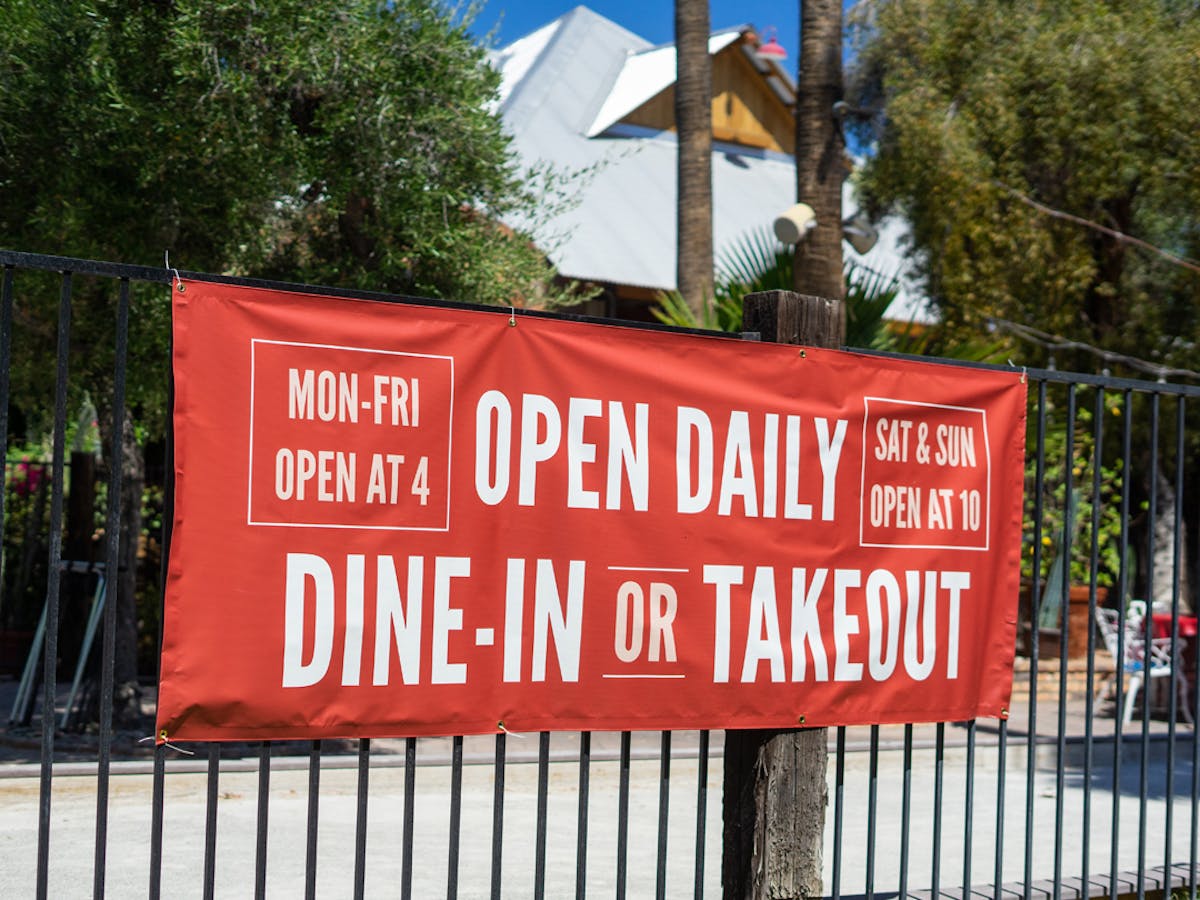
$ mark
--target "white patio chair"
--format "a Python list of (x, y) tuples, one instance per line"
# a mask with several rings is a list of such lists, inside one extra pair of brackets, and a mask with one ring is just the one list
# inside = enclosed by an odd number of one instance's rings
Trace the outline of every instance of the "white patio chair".
[[(1118, 676), (1129, 676), (1128, 689), (1123, 698), (1118, 694), (1118, 703), (1123, 705), (1123, 722), (1130, 723), (1138, 693), (1144, 689), (1149, 697), (1149, 689), (1146, 684), (1147, 673), (1153, 686), (1153, 678), (1171, 678), (1173, 667), (1179, 660), (1181, 677), (1177, 680), (1181, 701), (1179, 705), (1188, 723), (1194, 724), (1190, 709), (1190, 691), (1182, 670), (1182, 640), (1179, 644), (1175, 660), (1171, 659), (1171, 638), (1153, 638), (1147, 655), (1143, 627), (1146, 606), (1142, 601), (1130, 601), (1125, 622), (1124, 659), (1118, 666)], [(1096, 612), (1096, 622), (1106, 647), (1114, 660), (1118, 661), (1119, 614), (1117, 610), (1098, 608)], [(1118, 708), (1118, 716), (1122, 710)]]

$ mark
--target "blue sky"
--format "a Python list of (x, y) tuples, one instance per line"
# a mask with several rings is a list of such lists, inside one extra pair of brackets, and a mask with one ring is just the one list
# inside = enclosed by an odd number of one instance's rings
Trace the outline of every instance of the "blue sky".
[[(735, 25), (752, 24), (762, 33), (770, 26), (776, 27), (778, 40), (788, 51), (793, 62), (798, 42), (799, 0), (784, 2), (768, 0), (713, 0), (710, 4), (710, 20), (713, 30)], [(499, 47), (519, 38), (561, 15), (580, 3), (575, 0), (486, 0), (486, 4), (473, 29), (476, 33), (485, 33), (499, 21), (500, 27), (495, 43)], [(587, 0), (582, 4), (656, 44), (673, 41), (673, 2), (669, 0)]]

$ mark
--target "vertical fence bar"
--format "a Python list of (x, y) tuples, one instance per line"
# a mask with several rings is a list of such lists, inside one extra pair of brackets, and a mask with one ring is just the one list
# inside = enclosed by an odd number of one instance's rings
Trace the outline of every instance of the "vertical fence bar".
[[(9, 411), (11, 387), (11, 339), (13, 319), (13, 290), (15, 273), (12, 266), (5, 266), (0, 284), (0, 486), (7, 485), (7, 458)], [(0, 535), (4, 534), (6, 522), (7, 509), (6, 505), (7, 489), (0, 489)]]
[(910, 850), (911, 818), (913, 735), (913, 724), (905, 724), (904, 730), (902, 785), (902, 794), (899, 873), (899, 884), (898, 895), (901, 900), (908, 900), (908, 873)]
[(1060, 619), (1059, 672), (1057, 721), (1054, 860), (1052, 900), (1060, 900), (1063, 864), (1063, 843), (1066, 746), (1067, 680), (1069, 665), (1069, 632), (1070, 557), (1075, 531), (1074, 456), (1077, 403), (1076, 384), (1068, 385), (1063, 467), (1064, 475), (1064, 509), (1063, 532), (1058, 550), (1061, 559), (1059, 591), (1060, 595), (1059, 615)]
[(666, 900), (666, 888), (670, 775), (671, 732), (664, 729), (661, 733), (660, 756), (659, 803), (657, 844), (656, 883), (656, 900)]
[(694, 900), (702, 900), (704, 889), (707, 795), (707, 786), (709, 762), (709, 748), (710, 734), (708, 730), (700, 730), (698, 737), (698, 769), (695, 866), (694, 875)]
[[(1152, 602), (1155, 577), (1155, 528), (1158, 512), (1157, 500), (1159, 469), (1158, 465), (1160, 414), (1160, 395), (1154, 391), (1150, 396), (1151, 409), (1149, 489), (1146, 569), (1147, 598), (1141, 627), (1145, 659), (1144, 666), (1148, 669), (1150, 648), (1153, 637)], [(1142, 704), (1141, 731), (1141, 756), (1139, 768), (1139, 814), (1137, 895), (1139, 900), (1145, 899), (1145, 870), (1147, 861), (1149, 766), (1151, 687), (1148, 671), (1144, 671), (1145, 676), (1141, 692)]]
[(259, 900), (264, 900), (266, 893), (269, 806), (270, 781), (271, 769), (270, 763), (271, 751), (271, 742), (263, 741), (260, 747), (258, 773), (255, 874), (255, 897)]
[[(165, 461), (167, 473), (163, 501), (161, 557), (159, 568), (159, 618), (157, 640), (156, 686), (161, 684), (161, 656), (163, 644), (163, 624), (165, 620), (165, 600), (175, 501), (174, 456), (174, 444), (173, 429), (167, 428)], [(157, 735), (164, 743), (156, 746), (155, 753), (152, 811), (150, 877), (150, 900), (159, 900), (161, 881), (163, 814), (163, 806), (165, 799), (165, 745), (167, 736), (165, 732)], [(167, 410), (173, 409), (175, 393), (174, 375), (168, 368), (167, 393)], [(172, 340), (168, 339), (168, 357)]]
[(537, 807), (535, 850), (534, 896), (538, 900), (545, 896), (545, 879), (547, 844), (548, 812), (548, 792), (550, 733), (544, 730), (539, 736)]
[(492, 900), (500, 900), (502, 881), (503, 834), (506, 752), (506, 732), (502, 731), (495, 735), (493, 775), (494, 784), (493, 797), (491, 895)]
[(577, 828), (576, 869), (576, 900), (584, 900), (586, 893), (589, 793), (590, 779), (591, 732), (582, 732), (580, 739)]
[(1038, 385), (1033, 526), (1033, 553), (1029, 611), (1030, 621), (1029, 647), (1030, 651), (1029, 701), (1026, 743), (1026, 792), (1023, 895), (1024, 900), (1031, 900), (1033, 843), (1034, 839), (1034, 809), (1036, 786), (1037, 729), (1039, 632), (1038, 625), (1041, 596), (1041, 574), (1043, 518), (1043, 493), (1045, 474), (1045, 443), (1047, 404), (1047, 385), (1045, 380), (1039, 380)]
[[(1200, 738), (1197, 734), (1198, 723), (1200, 723), (1200, 663), (1195, 667), (1191, 688), (1193, 725), (1191, 739), (1192, 747), (1190, 793), (1190, 829), (1188, 874), (1189, 900), (1197, 900), (1198, 876), (1197, 849), (1200, 844)], [(1197, 547), (1200, 548), (1200, 529), (1197, 529)], [(1197, 570), (1200, 571), (1200, 549), (1198, 549)]]
[(152, 794), (152, 812), (150, 842), (150, 863), (148, 896), (153, 900), (157, 900), (161, 895), (162, 849), (165, 785), (165, 746), (160, 744), (155, 747), (153, 769)]
[(46, 625), (44, 637), (42, 726), (37, 869), (37, 897), (46, 898), (48, 891), (50, 823), (56, 692), (56, 672), (59, 622), (64, 478), (65, 430), (72, 285), (70, 272), (64, 272), (61, 280), (57, 335), (55, 413), (54, 424), (52, 493), (46, 604)]
[(205, 846), (203, 868), (203, 900), (213, 900), (215, 893), (215, 873), (217, 818), (219, 797), (219, 774), (220, 744), (212, 741), (208, 746), (205, 828)]
[(627, 731), (621, 733), (620, 752), (620, 772), (618, 805), (616, 877), (616, 886), (615, 895), (618, 900), (623, 900), (626, 894), (628, 835), (631, 733)]
[(878, 765), (879, 743), (879, 725), (873, 723), (870, 727), (867, 827), (865, 887), (866, 900), (873, 900), (875, 889), (875, 859), (877, 828)]
[[(11, 380), (10, 376), (11, 364), (11, 339), (13, 319), (13, 296), (14, 270), (12, 266), (5, 266), (0, 284), (0, 447), (4, 452), (0, 454), (0, 475), (4, 476), (0, 483), (6, 483), (6, 468)], [(6, 491), (0, 491), (0, 529), (4, 527), (6, 512)]]
[(319, 739), (310, 743), (309, 762), (305, 878), (305, 900), (314, 900), (316, 892), (317, 848), (320, 785), (321, 747)]
[(842, 848), (845, 789), (845, 752), (846, 726), (838, 726), (836, 736), (835, 764), (834, 815), (832, 878), (832, 899), (839, 900), (841, 895)]
[(406, 738), (405, 750), (404, 812), (402, 830), (402, 855), (401, 894), (402, 900), (411, 900), (412, 896), (414, 832), (415, 820), (415, 788), (417, 743), (415, 738)]
[(367, 818), (369, 790), (370, 754), (371, 744), (369, 738), (359, 738), (358, 757), (354, 878), (354, 900), (361, 900), (365, 895), (365, 876), (366, 846), (368, 822)]
[(7, 484), (7, 455), (10, 395), (11, 391), (11, 341), (13, 318), (13, 298), (14, 270), (12, 266), (4, 266), (3, 278), (0, 282), (0, 536), (4, 535), (7, 511), (6, 505), (7, 491), (1, 487)]
[[(1200, 663), (1195, 667), (1191, 688), (1193, 724), (1191, 739), (1192, 748), (1190, 790), (1190, 829), (1188, 875), (1189, 900), (1197, 900), (1198, 863), (1197, 851), (1200, 846), (1200, 738), (1197, 734), (1197, 723), (1200, 723)], [(1198, 527), (1196, 541), (1197, 552), (1196, 561), (1196, 570), (1200, 572), (1200, 529)]]
[(1164, 871), (1170, 874), (1172, 865), (1172, 844), (1174, 817), (1174, 779), (1177, 702), (1181, 663), (1183, 658), (1179, 644), (1179, 634), (1181, 568), (1183, 564), (1181, 535), (1184, 527), (1183, 510), (1186, 411), (1185, 397), (1176, 398), (1175, 501), (1173, 515), (1173, 535), (1170, 656), (1171, 660), (1170, 693), (1168, 708), (1168, 732), (1165, 798), (1166, 802)]
[(462, 782), (463, 766), (463, 736), (455, 736), (452, 740), (451, 795), (450, 809), (447, 896), (447, 900), (455, 900), (458, 891), (459, 855), (461, 832)]
[(972, 719), (968, 722), (966, 776), (964, 808), (963, 859), (963, 881), (962, 896), (966, 898), (970, 894), (972, 870), (973, 834), (973, 807), (976, 735), (976, 720)]
[(1132, 445), (1132, 391), (1125, 390), (1122, 401), (1122, 441), (1119, 555), (1117, 585), (1118, 589), (1117, 658), (1114, 662), (1117, 668), (1113, 750), (1111, 833), (1109, 880), (1110, 896), (1118, 896), (1121, 781), (1120, 780), (1123, 752), (1123, 713), (1126, 700), (1124, 688), (1126, 643), (1125, 638), (1127, 600), (1130, 576), (1127, 564), (1129, 546), (1130, 480)]
[(999, 723), (997, 790), (994, 867), (993, 874), (993, 900), (1002, 900), (1004, 849), (1005, 807), (1006, 799), (1007, 733), (1007, 718), (1002, 718)]
[[(1102, 504), (1103, 430), (1105, 411), (1105, 392), (1099, 386), (1095, 391), (1093, 407), (1093, 430), (1092, 435), (1093, 453), (1092, 466), (1091, 537), (1089, 551), (1089, 601), (1087, 647), (1083, 797), (1083, 818), (1081, 860), (1081, 879), (1083, 884), (1090, 889), (1090, 836), (1092, 816), (1092, 791), (1094, 728), (1094, 688), (1096, 643), (1095, 636), (1098, 599), (1099, 543)], [(1122, 667), (1117, 663), (1118, 673)]]
[(943, 793), (943, 780), (945, 740), (945, 723), (939, 722), (936, 727), (935, 752), (935, 777), (932, 852), (931, 891), (933, 898), (940, 897), (941, 852)]
[[(122, 479), (122, 439), (125, 414), (126, 366), (128, 341), (129, 281), (121, 278), (119, 285), (115, 343), (114, 382), (112, 402), (112, 430), (111, 459), (105, 524), (105, 594), (99, 694), (99, 733), (93, 891), (93, 900), (101, 900), (105, 895), (108, 806), (111, 756), (113, 689), (115, 666), (115, 642)], [(6, 334), (0, 337), (5, 344), (0, 351), (0, 362), (7, 382), (9, 358)], [(6, 447), (7, 389), (1, 401), (5, 406), (4, 434), (0, 440)], [(3, 512), (0, 506), (0, 531), (3, 527)]]

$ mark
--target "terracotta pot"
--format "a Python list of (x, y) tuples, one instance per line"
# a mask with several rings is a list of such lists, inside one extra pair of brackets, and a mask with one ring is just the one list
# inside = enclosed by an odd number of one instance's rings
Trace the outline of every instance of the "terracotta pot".
[[(1085, 658), (1087, 653), (1089, 626), (1089, 587), (1085, 585), (1074, 585), (1069, 588), (1068, 599), (1068, 635), (1067, 654), (1069, 660)], [(1019, 612), (1018, 642), (1017, 651), (1022, 655), (1029, 656), (1033, 647), (1030, 638), (1030, 587), (1026, 585), (1021, 589)], [(1060, 626), (1056, 628), (1038, 628), (1039, 659), (1055, 659), (1061, 656), (1061, 613)], [(1096, 587), (1096, 606), (1104, 606), (1108, 591), (1107, 587)]]

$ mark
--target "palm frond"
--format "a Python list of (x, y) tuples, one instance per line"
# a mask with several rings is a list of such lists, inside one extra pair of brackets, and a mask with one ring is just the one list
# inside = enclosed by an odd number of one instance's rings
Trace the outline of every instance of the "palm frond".
[[(769, 227), (764, 226), (745, 233), (717, 257), (713, 296), (703, 316), (697, 316), (676, 292), (661, 294), (653, 313), (659, 321), (676, 326), (713, 328), (733, 332), (741, 329), (743, 298), (750, 293), (772, 290), (793, 290), (794, 249), (779, 242)], [(878, 349), (896, 349), (893, 331), (883, 316), (899, 291), (899, 279), (848, 261), (845, 266), (848, 345)]]

